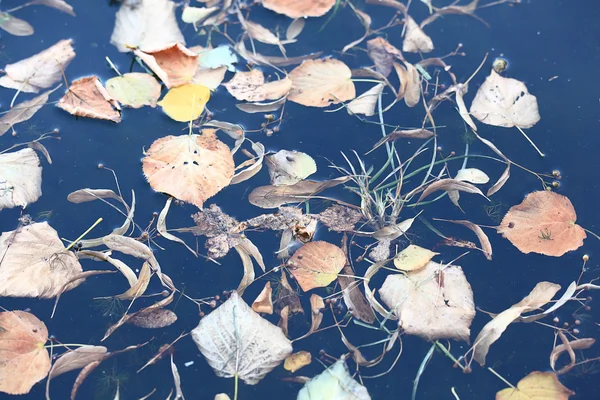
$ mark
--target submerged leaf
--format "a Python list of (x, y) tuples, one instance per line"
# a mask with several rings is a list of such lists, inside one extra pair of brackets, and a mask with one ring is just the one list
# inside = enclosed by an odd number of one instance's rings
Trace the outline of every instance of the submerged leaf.
[(7, 112), (0, 118), (0, 137), (15, 125), (28, 120), (47, 103), (49, 95), (54, 92), (57, 88), (55, 88), (44, 93), (32, 99), (17, 104)]
[[(66, 251), (56, 231), (46, 222), (42, 222), (19, 227), (15, 231), (5, 232), (0, 236), (0, 254), (2, 254), (2, 262), (0, 266), (0, 296), (52, 298), (61, 293), (64, 285), (77, 275), (82, 272), (82, 268), (76, 256), (71, 251)], [(72, 289), (80, 284), (83, 280), (79, 280), (70, 284), (66, 290)]]
[(33, 149), (27, 148), (18, 151), (0, 154), (0, 210), (5, 208), (24, 207), (36, 201), (42, 194), (42, 169), (39, 158)]
[(514, 206), (507, 212), (497, 230), (522, 252), (527, 253), (533, 252), (551, 256), (559, 257), (569, 251), (575, 250), (583, 245), (583, 241), (587, 236), (585, 230), (575, 223), (577, 216), (574, 208), (568, 197), (549, 191), (538, 191), (530, 193), (519, 205)]
[(197, 327), (192, 330), (192, 337), (197, 346), (217, 375), (221, 377), (231, 378), (237, 376), (249, 385), (257, 384), (263, 377), (282, 362), (292, 351), (291, 342), (285, 337), (280, 329), (261, 317), (249, 307), (237, 293), (233, 292), (228, 300), (207, 316), (202, 319)]
[(45, 324), (32, 314), (22, 311), (6, 311), (0, 313), (0, 362), (0, 392), (16, 395), (28, 393), (35, 384), (46, 377), (51, 366), (51, 361), (47, 349), (43, 347), (48, 339), (48, 332)]
[(292, 81), (292, 87), (288, 99), (296, 103), (307, 106), (320, 107), (326, 107), (330, 105), (353, 99), (356, 95), (354, 83), (351, 80), (351, 71), (346, 64), (338, 60), (329, 58), (329, 59), (307, 60), (290, 72), (290, 77)]
[(202, 135), (167, 136), (156, 140), (146, 152), (142, 162), (144, 175), (153, 189), (159, 192), (167, 193), (178, 199), (195, 205), (202, 209), (203, 202), (213, 196), (229, 184), (234, 174), (234, 161), (228, 147), (216, 138), (214, 132), (205, 129)]
[(349, 177), (342, 177), (324, 181), (301, 181), (293, 185), (282, 185), (278, 186), (274, 185), (262, 186), (255, 188), (250, 194), (248, 198), (250, 203), (261, 208), (276, 208), (287, 203), (302, 202), (319, 193), (324, 190), (338, 185), (344, 183), (350, 179)]

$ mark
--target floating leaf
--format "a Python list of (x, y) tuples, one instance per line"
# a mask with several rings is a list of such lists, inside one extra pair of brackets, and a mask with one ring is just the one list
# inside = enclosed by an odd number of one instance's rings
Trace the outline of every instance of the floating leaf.
[(106, 81), (106, 89), (108, 93), (122, 104), (135, 108), (139, 108), (147, 105), (155, 108), (158, 98), (160, 97), (161, 89), (160, 85), (153, 76), (145, 73), (128, 73), (120, 76), (112, 78)]
[(296, 38), (300, 35), (303, 30), (305, 25), (306, 19), (302, 17), (301, 17), (292, 21), (289, 25), (286, 31), (286, 39), (290, 40)]
[(490, 347), (494, 342), (498, 340), (507, 327), (523, 313), (533, 311), (541, 307), (551, 301), (554, 296), (560, 289), (560, 285), (555, 284), (548, 282), (540, 282), (535, 287), (523, 300), (497, 315), (483, 327), (474, 342), (473, 347), (473, 359), (483, 366)]
[(12, 64), (6, 65), (4, 69), (6, 75), (0, 78), (0, 86), (15, 89), (22, 92), (31, 93), (38, 93), (39, 91), (50, 87), (62, 79), (64, 71), (75, 56), (74, 50), (72, 46), (72, 40), (63, 40), (35, 55)]
[(142, 51), (155, 49), (176, 43), (185, 44), (185, 40), (179, 28), (175, 15), (177, 4), (169, 0), (125, 0), (116, 14), (115, 24), (110, 41), (121, 52), (128, 52), (138, 46)]
[(305, 153), (295, 151), (281, 150), (276, 153), (267, 157), (267, 165), (272, 185), (293, 185), (303, 180), (317, 171), (316, 163), (312, 157)]
[(419, 270), (427, 266), (433, 257), (440, 253), (433, 252), (427, 249), (414, 245), (409, 245), (394, 257), (394, 265), (397, 269), (405, 271), (412, 271)]
[(366, 388), (353, 379), (348, 370), (344, 357), (341, 357), (338, 361), (320, 374), (311, 379), (298, 393), (297, 400), (370, 400), (371, 398)]
[(308, 291), (314, 288), (327, 286), (337, 278), (337, 274), (341, 271), (346, 262), (346, 258), (342, 249), (332, 244), (322, 241), (314, 241), (306, 244), (296, 251), (292, 258), (288, 261), (287, 265), (289, 270), (297, 281), (304, 292)]
[(273, 313), (272, 290), (270, 282), (267, 282), (263, 289), (254, 301), (252, 305), (252, 308), (255, 312), (269, 314), (269, 315)]
[(42, 194), (41, 183), (42, 185), (42, 168), (38, 157), (34, 150), (26, 148), (18, 151), (0, 154), (0, 210), (5, 208), (24, 207), (36, 201)]
[(516, 126), (523, 129), (533, 127), (540, 119), (536, 97), (530, 94), (525, 84), (515, 79), (503, 77), (492, 70), (477, 92), (470, 109), (470, 114), (485, 124), (504, 127), (512, 127)]
[(377, 84), (372, 88), (362, 94), (356, 98), (346, 105), (346, 108), (349, 114), (362, 114), (366, 116), (373, 116), (375, 113), (375, 107), (382, 92), (383, 92), (384, 84)]
[(175, 43), (157, 49), (144, 51), (137, 49), (133, 53), (142, 60), (159, 78), (168, 88), (173, 88), (190, 83), (198, 67), (198, 54), (188, 49), (179, 43)]
[(419, 103), (421, 94), (421, 89), (420, 76), (418, 71), (414, 65), (404, 61), (404, 67), (396, 62), (393, 63), (394, 68), (399, 78), (401, 84), (398, 93), (398, 98), (404, 98), (405, 104), (409, 107), (414, 107)]
[(406, 275), (400, 274), (389, 275), (380, 290), (381, 298), (388, 307), (392, 308), (394, 313), (399, 318), (399, 327), (409, 334), (419, 336), (429, 341), (434, 341), (438, 339), (453, 339), (469, 342), (470, 326), (475, 314), (472, 289), (460, 266), (452, 265), (444, 265), (434, 262), (430, 262), (422, 269), (408, 272)]
[(67, 3), (66, 1), (62, 0), (33, 0), (27, 3), (30, 4), (44, 5), (53, 8), (68, 14), (72, 16), (76, 16), (72, 6)]
[(195, 84), (187, 84), (169, 90), (162, 100), (158, 102), (168, 116), (176, 121), (183, 122), (187, 122), (195, 120), (201, 115), (204, 108), (210, 97), (210, 91), (206, 86)]
[(139, 312), (127, 320), (127, 323), (134, 325), (141, 328), (150, 329), (154, 329), (163, 328), (171, 325), (177, 320), (177, 316), (172, 310), (161, 308), (157, 308), (146, 311)]
[(287, 77), (283, 79), (266, 83), (264, 81), (264, 74), (259, 70), (255, 69), (248, 72), (237, 72), (231, 80), (224, 85), (232, 96), (239, 100), (244, 100), (254, 102), (268, 100), (275, 100), (287, 95), (291, 89), (292, 83), (291, 79)]
[(516, 388), (506, 388), (496, 393), (496, 400), (568, 400), (571, 396), (576, 394), (561, 384), (555, 374), (551, 372), (544, 372), (534, 371), (519, 381)]
[(224, 78), (227, 71), (227, 66), (222, 66), (217, 68), (198, 68), (192, 79), (192, 83), (205, 86), (214, 91), (220, 85)]
[(65, 95), (59, 100), (57, 106), (73, 115), (77, 116), (107, 120), (119, 123), (121, 121), (120, 108), (118, 103), (106, 90), (96, 76), (81, 78), (72, 82)]
[(107, 354), (107, 348), (103, 346), (84, 345), (75, 349), (62, 354), (51, 367), (46, 384), (46, 389), (47, 399), (49, 397), (50, 380), (67, 372), (84, 368), (91, 363), (103, 361)]
[[(19, 227), (13, 231), (3, 233), (0, 237), (0, 254), (2, 254), (2, 262), (0, 266), (0, 296), (52, 298), (63, 292), (62, 287), (83, 270), (75, 254), (66, 250), (56, 232), (47, 222), (41, 222)], [(83, 280), (78, 280), (70, 284), (66, 290), (72, 289), (80, 284)]]
[(45, 324), (32, 314), (22, 311), (7, 311), (0, 313), (0, 360), (0, 391), (6, 393), (15, 395), (28, 393), (35, 384), (46, 377), (51, 366), (51, 361), (47, 350), (44, 346), (48, 339), (48, 332)]
[(6, 12), (0, 12), (0, 28), (14, 36), (29, 36), (34, 33), (34, 29), (27, 21), (17, 18)]
[(191, 334), (200, 351), (218, 376), (229, 378), (237, 376), (249, 385), (257, 384), (263, 377), (282, 362), (292, 351), (291, 342), (285, 337), (280, 329), (261, 317), (248, 306), (237, 293), (233, 292), (228, 300), (207, 316), (202, 318), (198, 326), (192, 330)]
[(262, 6), (277, 13), (282, 14), (294, 19), (305, 17), (319, 17), (324, 15), (336, 4), (336, 0), (320, 0), (316, 1), (312, 0), (296, 0), (292, 1), (286, 0), (262, 0)]
[(587, 235), (583, 228), (575, 224), (577, 217), (574, 207), (567, 197), (550, 191), (538, 191), (530, 193), (519, 205), (514, 206), (507, 212), (497, 230), (522, 252), (527, 253), (533, 252), (551, 256), (559, 257), (569, 251), (575, 250), (583, 245), (583, 241)]
[(230, 72), (235, 72), (235, 68), (233, 64), (237, 63), (238, 59), (231, 47), (227, 45), (219, 46), (213, 49), (205, 49), (196, 47), (192, 48), (199, 56), (198, 61), (199, 68), (219, 68), (225, 65)]
[(441, 179), (432, 183), (425, 189), (417, 202), (418, 203), (434, 192), (441, 190), (450, 191), (454, 190), (459, 191), (463, 191), (468, 193), (479, 194), (485, 197), (480, 189), (469, 183), (461, 181), (454, 179), (444, 178), (446, 179)]
[(183, 9), (182, 15), (181, 17), (183, 22), (193, 24), (195, 28), (202, 25), (203, 22), (211, 15), (215, 12), (219, 10), (219, 7), (192, 7), (186, 5)]
[(285, 359), (284, 364), (284, 368), (292, 373), (294, 373), (301, 368), (311, 363), (312, 359), (311, 353), (306, 351), (299, 351), (301, 352), (294, 353), (290, 355)]
[(353, 99), (356, 95), (354, 83), (351, 80), (351, 71), (346, 64), (338, 60), (329, 58), (330, 59), (307, 60), (290, 72), (289, 76), (292, 81), (292, 87), (288, 99), (301, 105), (317, 107), (326, 107), (330, 105)]
[(402, 51), (406, 52), (421, 53), (426, 53), (430, 52), (435, 48), (430, 37), (426, 35), (413, 18), (407, 15), (405, 21), (405, 34), (403, 42)]
[(231, 153), (226, 145), (218, 140), (213, 132), (209, 130), (204, 130), (202, 135), (167, 136), (156, 140), (146, 152), (142, 162), (144, 175), (153, 189), (159, 192), (167, 193), (178, 199), (195, 205), (201, 208), (205, 200), (213, 196), (229, 184), (234, 174), (234, 162)]

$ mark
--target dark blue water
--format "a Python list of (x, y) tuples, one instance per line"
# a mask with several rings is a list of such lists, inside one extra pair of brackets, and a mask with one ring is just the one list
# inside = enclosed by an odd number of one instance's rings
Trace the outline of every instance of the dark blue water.
[[(600, 109), (600, 85), (597, 74), (600, 57), (600, 5), (595, 1), (530, 0), (513, 7), (503, 5), (476, 12), (490, 24), (490, 28), (467, 16), (447, 16), (425, 28), (436, 45), (435, 55), (448, 54), (461, 42), (466, 55), (448, 60), (459, 81), (465, 81), (488, 51), (488, 63), (471, 82), (467, 105), (483, 81), (494, 58), (501, 55), (509, 60), (507, 75), (523, 81), (538, 99), (542, 121), (527, 131), (547, 156), (542, 160), (516, 130), (480, 125), (482, 135), (492, 140), (509, 158), (535, 171), (548, 173), (559, 168), (563, 177), (559, 192), (569, 197), (577, 211), (580, 225), (600, 233), (600, 215), (596, 208)], [(37, 138), (40, 134), (58, 127), (61, 139), (44, 141), (54, 161), (52, 166), (43, 161), (43, 196), (24, 211), (34, 217), (51, 210), (48, 221), (63, 238), (74, 239), (101, 216), (105, 221), (93, 231), (94, 238), (106, 234), (122, 223), (123, 217), (101, 202), (74, 205), (65, 200), (68, 193), (81, 188), (115, 188), (112, 174), (96, 167), (100, 163), (115, 170), (127, 202), (133, 189), (137, 196), (136, 222), (143, 227), (163, 206), (167, 196), (152, 191), (141, 172), (142, 150), (159, 137), (184, 133), (185, 125), (171, 120), (157, 108), (125, 109), (120, 124), (73, 117), (50, 104), (28, 121), (17, 126), (18, 136), (0, 136), (0, 149)], [(109, 42), (117, 9), (104, 1), (70, 0), (78, 16), (74, 18), (43, 6), (30, 7), (15, 13), (36, 27), (34, 36), (15, 37), (3, 32), (0, 40), (1, 64), (14, 62), (41, 51), (62, 38), (72, 38), (77, 56), (65, 72), (69, 81), (94, 74), (104, 81), (115, 75), (103, 59), (108, 55), (123, 73), (129, 69), (133, 56), (120, 53)], [(488, 229), (495, 255), (491, 262), (475, 251), (460, 262), (474, 291), (476, 307), (497, 313), (522, 299), (540, 280), (552, 281), (565, 287), (579, 275), (583, 253), (590, 255), (585, 281), (598, 276), (598, 241), (589, 236), (582, 248), (558, 258), (522, 253), (498, 235)], [(119, 380), (122, 399), (137, 399), (156, 388), (153, 398), (166, 398), (173, 385), (169, 363), (164, 360), (140, 373), (135, 373), (161, 346), (198, 325), (198, 307), (181, 297), (171, 306), (180, 319), (167, 329), (149, 331), (125, 325), (103, 343), (112, 351), (153, 338), (150, 345), (107, 361), (94, 372), (80, 389), (79, 399), (112, 399)], [(337, 177), (328, 160), (340, 165), (344, 162), (340, 152), (365, 154), (381, 136), (380, 126), (362, 123), (345, 112), (329, 113), (287, 102), (282, 130), (268, 138), (262, 132), (247, 134), (273, 152), (282, 149), (305, 151), (317, 160), (319, 179)], [(125, 292), (127, 284), (120, 274), (89, 278), (85, 284), (63, 295), (56, 316), (50, 320), (53, 300), (1, 298), (0, 305), (10, 310), (28, 309), (47, 324), (50, 333), (63, 343), (97, 344), (115, 319), (103, 316), (93, 298)], [(195, 298), (211, 296), (236, 288), (242, 276), (242, 265), (233, 251), (219, 265), (195, 258), (183, 246), (160, 239), (165, 250), (154, 249), (163, 269), (186, 294)], [(488, 364), (514, 384), (533, 370), (549, 371), (548, 358), (554, 338), (552, 330), (535, 324), (512, 325), (488, 354)], [(342, 57), (338, 50), (364, 33), (361, 25), (347, 6), (323, 27), (327, 17), (309, 20), (297, 44), (287, 45), (290, 56), (319, 51), (341, 59), (353, 68), (371, 64), (364, 51), (353, 51)], [(464, 375), (442, 354), (436, 352), (420, 382), (418, 399), (451, 399), (450, 387), (455, 387), (461, 399), (489, 399), (505, 385), (488, 371), (477, 366), (471, 375)], [(187, 399), (211, 399), (220, 391), (233, 395), (233, 379), (217, 379), (189, 336), (175, 345), (175, 359), (181, 374), (183, 391)], [(373, 399), (409, 398), (418, 366), (431, 345), (418, 338), (404, 336), (404, 353), (395, 367), (386, 377), (363, 380)], [(260, 214), (264, 211), (247, 203), (247, 195), (254, 187), (268, 184), (269, 176), (264, 170), (248, 182), (226, 188), (206, 204), (214, 203), (240, 221)], [(460, 198), (466, 217), (446, 199), (424, 208), (426, 218), (466, 219), (489, 226), (497, 223), (484, 212), (485, 199), (465, 194)], [(279, 366), (255, 387), (241, 384), (239, 399), (294, 398), (301, 386), (281, 380), (290, 374)], [(450, 102), (435, 111), (439, 140), (445, 154), (464, 151), (464, 125)], [(261, 114), (248, 115), (238, 110), (227, 91), (221, 86), (208, 102), (215, 119), (241, 124), (248, 130), (258, 129), (264, 118)], [(508, 183), (494, 198), (505, 210), (521, 201), (526, 193), (542, 189), (536, 178), (515, 168)], [(560, 378), (564, 385), (577, 392), (577, 399), (596, 399), (599, 368), (576, 369)], [(294, 350), (309, 350), (316, 359), (321, 348), (336, 358), (347, 351), (334, 328), (295, 343)], [(269, 269), (279, 264), (274, 255), (280, 239), (271, 231), (247, 234), (261, 250)], [(399, 106), (385, 116), (388, 125), (420, 126), (423, 109)], [(184, 205), (171, 208), (168, 220), (169, 228), (193, 226), (190, 215), (198, 211), (194, 206)], [(385, 338), (376, 332), (350, 324), (344, 332), (355, 345)], [(290, 20), (255, 6), (251, 18), (269, 27), (286, 27)], [(52, 399), (68, 399), (75, 373), (71, 372), (52, 381)], [(600, 314), (592, 301), (588, 319), (582, 322), (580, 337), (598, 337)], [(419, 222), (414, 223), (412, 239), (424, 247), (433, 247), (440, 239)], [(392, 9), (355, 3), (372, 16), (376, 27), (388, 22)], [(0, 211), (0, 231), (15, 230), (21, 210)], [(469, 166), (484, 169), (493, 180), (502, 172), (503, 165), (485, 160), (469, 160)], [(311, 319), (308, 312), (292, 320), (292, 338), (306, 331)], [(464, 228), (436, 222), (443, 234), (472, 239)], [(180, 24), (189, 46), (206, 43), (189, 25)], [(381, 373), (391, 365), (397, 346), (381, 365), (361, 371), (365, 376)], [(427, 8), (415, 0), (410, 13), (418, 22), (427, 16)], [(401, 48), (401, 26), (387, 30), (388, 41)], [(382, 148), (364, 159), (378, 168), (386, 159)], [(568, 305), (556, 314), (562, 320), (571, 322), (577, 305)], [(490, 318), (478, 312), (472, 326), (472, 338)], [(315, 361), (297, 374), (312, 377), (324, 369)], [(264, 286), (258, 281), (245, 292), (244, 299), (250, 303)], [(6, 110), (15, 91), (0, 89), (1, 110)], [(446, 262), (464, 252), (460, 249), (441, 247), (442, 257)], [(322, 226), (316, 236), (338, 244), (341, 236), (328, 233)], [(332, 191), (338, 198), (358, 204), (358, 199), (342, 189)], [(22, 398), (43, 399), (43, 382)], [(472, 143), (471, 154), (491, 154), (483, 144)], [(411, 155), (421, 143), (402, 144), (401, 154)], [(83, 270), (109, 267), (84, 259)], [(466, 351), (467, 345), (453, 342), (452, 351), (457, 356)], [(277, 49), (260, 45), (261, 53), (277, 55)], [(1, 8), (10, 9), (21, 2), (4, 0)], [(130, 266), (140, 268), (140, 261), (121, 256)], [(328, 205), (316, 201), (311, 209), (319, 211)], [(196, 237), (181, 235), (195, 249)], [(158, 292), (163, 289), (154, 281), (148, 292)], [(228, 42), (222, 36), (214, 35), (213, 44)], [(63, 87), (51, 96), (51, 102), (61, 98)], [(240, 28), (234, 25), (228, 30), (234, 39)], [(358, 83), (357, 92), (365, 91), (371, 84)], [(367, 267), (358, 263), (356, 273), (362, 275)], [(593, 348), (584, 354), (591, 358), (599, 352)], [(378, 352), (366, 350), (365, 355), (373, 358)], [(460, 160), (451, 165), (453, 172), (460, 167)], [(415, 216), (411, 209), (401, 218)], [(325, 317), (324, 326), (332, 323), (331, 317)], [(186, 361), (195, 361), (191, 367), (182, 366)], [(413, 53), (409, 61), (419, 61)], [(371, 284), (378, 288), (382, 279)], [(425, 164), (429, 155), (419, 161)]]

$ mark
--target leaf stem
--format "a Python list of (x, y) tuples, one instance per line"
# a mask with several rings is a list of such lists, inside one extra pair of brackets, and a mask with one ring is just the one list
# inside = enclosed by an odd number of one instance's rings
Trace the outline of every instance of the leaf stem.
[(103, 218), (101, 217), (97, 219), (95, 223), (91, 226), (81, 235), (75, 240), (71, 242), (71, 244), (66, 248), (67, 252), (69, 250), (78, 242), (84, 237), (94, 228), (101, 222), (102, 222)]
[(497, 377), (510, 387), (516, 390), (518, 390), (517, 388), (493, 369), (490, 367), (486, 368), (491, 372)]

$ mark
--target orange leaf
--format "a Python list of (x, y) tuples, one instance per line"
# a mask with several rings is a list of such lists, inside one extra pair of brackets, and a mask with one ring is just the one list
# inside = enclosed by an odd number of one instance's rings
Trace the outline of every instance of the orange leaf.
[(512, 207), (504, 217), (499, 227), (498, 231), (522, 252), (527, 253), (533, 252), (546, 255), (558, 257), (581, 246), (586, 236), (584, 229), (575, 224), (577, 216), (572, 204), (568, 198), (559, 194), (548, 191), (537, 191), (529, 194), (521, 204)]
[(198, 55), (179, 43), (175, 43), (163, 48), (144, 52), (139, 49), (134, 50), (134, 54), (144, 61), (148, 66), (161, 80), (168, 88), (180, 86), (191, 82), (198, 67), (197, 59)]
[(57, 105), (59, 107), (73, 115), (77, 116), (107, 120), (115, 122), (121, 122), (120, 113), (116, 110), (120, 110), (118, 102), (110, 96), (99, 80), (96, 76), (91, 76), (78, 79), (72, 83), (65, 95), (61, 98)]
[(337, 278), (337, 274), (341, 271), (345, 264), (346, 258), (342, 249), (332, 244), (322, 241), (317, 241), (306, 244), (298, 250), (288, 262), (289, 270), (297, 281), (304, 292), (319, 287), (324, 287), (328, 285)]

